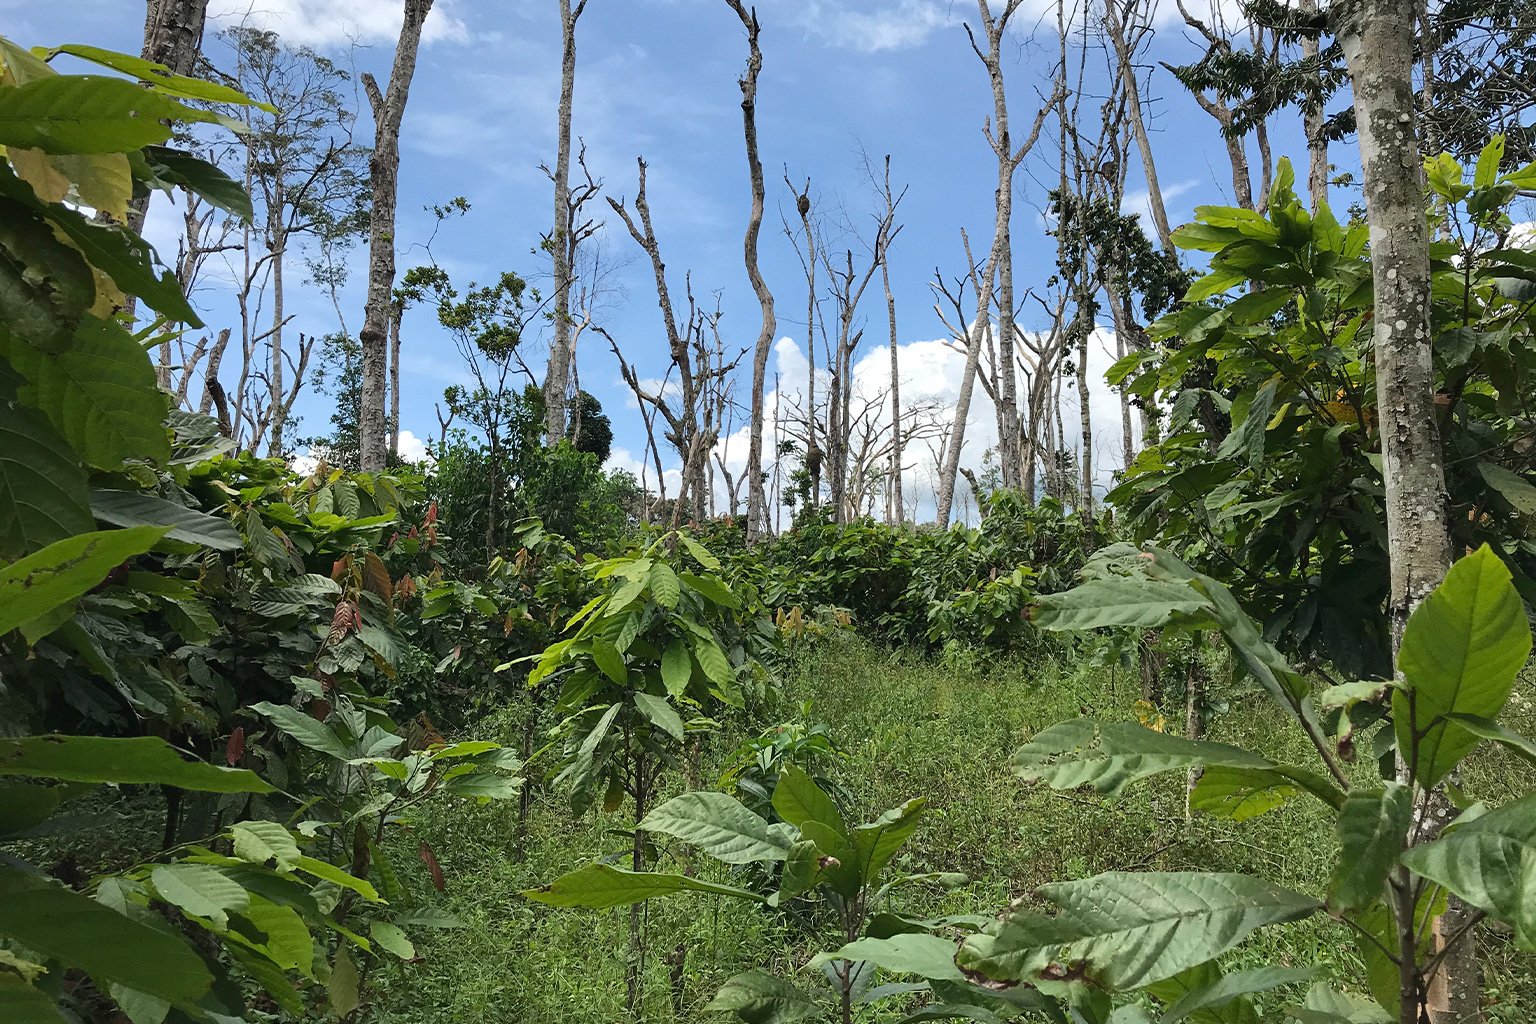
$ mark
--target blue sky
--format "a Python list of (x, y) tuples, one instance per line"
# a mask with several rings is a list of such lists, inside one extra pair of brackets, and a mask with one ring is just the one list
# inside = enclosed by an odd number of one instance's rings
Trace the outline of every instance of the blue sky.
[[(962, 271), (961, 227), (982, 247), (991, 229), (995, 164), (981, 129), (992, 105), (984, 71), (967, 43), (961, 20), (977, 16), (971, 0), (760, 0), (764, 62), (759, 97), (760, 145), (769, 185), (762, 265), (779, 303), (779, 337), (769, 371), (804, 380), (804, 285), (798, 261), (780, 227), (780, 211), (795, 216), (783, 171), (798, 183), (811, 176), (815, 195), (867, 234), (875, 202), (861, 160), (891, 154), (894, 181), (909, 185), (892, 262), (906, 379), (914, 395), (951, 396), (961, 357), (934, 341), (945, 337), (928, 286), (937, 265), (949, 276)], [(591, 0), (580, 26), (575, 131), (588, 141), (590, 165), (613, 196), (633, 196), (636, 155), (650, 162), (650, 202), (675, 291), (689, 269), (699, 295), (721, 290), (726, 340), (743, 347), (755, 340), (759, 316), (740, 257), (749, 197), (736, 81), (747, 49), (739, 21), (721, 0)], [(431, 16), (402, 137), (400, 249), (422, 241), (432, 229), (423, 207), (462, 194), (474, 205), (471, 214), (442, 231), (433, 250), (459, 283), (512, 269), (537, 282), (548, 266), (532, 252), (551, 215), (550, 185), (538, 166), (553, 159), (559, 62), (556, 0), (439, 0)], [(399, 0), (211, 0), (210, 12), (220, 25), (249, 19), (385, 78), (400, 17)], [(1195, 204), (1228, 201), (1231, 175), (1215, 123), (1159, 68), (1148, 95), (1156, 157), (1172, 221), (1182, 222)], [(136, 53), (140, 44), (144, 5), (133, 0), (0, 1), (8, 35), (29, 45), (83, 42)], [(605, 245), (624, 265), (604, 323), (645, 373), (664, 369), (664, 345), (648, 269), (619, 222), (603, 205)], [(446, 385), (464, 379), (450, 342), (422, 309), (406, 319), (402, 426), (423, 439), (436, 433), (433, 405)], [(1055, 62), (1054, 6), (1032, 0), (1005, 52), (1013, 119), (1019, 132), (1031, 122)], [(1052, 272), (1054, 247), (1037, 212), (1054, 171), (1054, 143), (1045, 141), (1019, 174), (1014, 234), (1018, 288), (1043, 284)], [(639, 420), (610, 353), (591, 336), (578, 356), (583, 386), (598, 396), (615, 420), (615, 464), (628, 465), (644, 448)], [(866, 296), (870, 374), (887, 365), (884, 309), (877, 283)], [(1190, 60), (1201, 51), (1180, 24), (1161, 22), (1151, 60)], [(336, 321), (327, 299), (293, 294), (299, 331), (329, 332)], [(1118, 466), (1118, 431), (1108, 394), (1093, 397), (1103, 464)], [(1285, 114), (1270, 126), (1274, 153), (1305, 161), (1298, 116)], [(364, 248), (343, 301), (353, 325), (361, 322)], [(305, 431), (323, 430), (330, 408), (321, 395), (300, 402)], [(982, 403), (965, 461), (978, 464), (992, 415)], [(163, 247), (175, 243), (167, 204), (150, 230)], [(1136, 209), (1143, 193), (1139, 166), (1132, 168), (1127, 207)], [(1352, 145), (1335, 146), (1334, 162), (1347, 166), (1356, 160)], [(528, 361), (542, 365), (541, 339), (532, 338)], [(746, 455), (739, 440), (729, 461)], [(420, 258), (407, 250), (402, 269)], [(1359, 198), (1335, 196), (1336, 207)]]

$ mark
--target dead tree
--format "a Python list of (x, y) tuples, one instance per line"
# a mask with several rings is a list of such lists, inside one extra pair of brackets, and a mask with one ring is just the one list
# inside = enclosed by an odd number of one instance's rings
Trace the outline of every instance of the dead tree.
[(767, 531), (768, 508), (763, 483), (762, 460), (765, 380), (768, 358), (776, 328), (774, 299), (759, 267), (758, 247), (765, 202), (764, 177), (758, 147), (755, 115), (757, 86), (763, 60), (759, 44), (760, 25), (754, 8), (749, 11), (740, 0), (726, 0), (727, 5), (737, 14), (747, 34), (749, 54), (743, 76), (739, 79), (745, 143), (751, 187), (751, 211), (744, 241), (744, 259), (748, 276), (761, 309), (761, 325), (753, 353), (752, 393), (750, 405), (749, 448), (745, 473), (748, 484), (748, 538), (751, 542)]
[(364, 471), (379, 472), (385, 468), (387, 451), (385, 397), (389, 352), (388, 336), (395, 271), (395, 227), (400, 156), (399, 137), (425, 21), (433, 5), (433, 0), (405, 0), (402, 23), (386, 92), (368, 72), (361, 75), (375, 122), (374, 147), (370, 158), (369, 273), (364, 322), (360, 334), (362, 353), (362, 376), (359, 417), (360, 466)]
[(1135, 62), (1138, 54), (1151, 38), (1151, 8), (1146, 0), (1104, 0), (1104, 25), (1114, 49), (1117, 76), (1126, 95), (1128, 118), (1140, 155), (1148, 191), (1148, 204), (1157, 238), (1164, 249), (1171, 253), (1175, 251), (1147, 127)]
[(554, 210), (552, 230), (546, 241), (552, 258), (554, 303), (553, 316), (553, 333), (543, 388), (546, 444), (553, 447), (566, 436), (566, 405), (570, 374), (575, 348), (570, 325), (574, 258), (577, 243), (574, 220), (580, 207), (573, 204), (570, 183), (572, 114), (576, 64), (576, 27), (588, 0), (580, 0), (573, 6), (570, 0), (558, 0), (562, 33), (562, 74), (557, 119), (557, 158), (551, 177), (554, 191)]
[(707, 516), (709, 459), (719, 435), (721, 411), (729, 400), (730, 378), (745, 351), (726, 361), (718, 333), (720, 311), (717, 304), (713, 312), (699, 307), (689, 281), (685, 284), (686, 308), (681, 322), (673, 302), (647, 199), (647, 163), (640, 157), (638, 164), (638, 182), (633, 216), (623, 201), (608, 197), (608, 202), (650, 261), (670, 359), (668, 379), (676, 372), (677, 388), (648, 387), (608, 332), (596, 328), (609, 342), (620, 365), (621, 374), (642, 407), (651, 406), (666, 425), (665, 435), (682, 462), (682, 489), (674, 505), (673, 522), (679, 524), (685, 506), (697, 521)]

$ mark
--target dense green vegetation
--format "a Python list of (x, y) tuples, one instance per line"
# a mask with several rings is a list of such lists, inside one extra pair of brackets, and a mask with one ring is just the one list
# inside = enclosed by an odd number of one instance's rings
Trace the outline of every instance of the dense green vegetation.
[(1376, 408), (1366, 226), (1302, 207), (1283, 168), (1265, 212), (1207, 207), (1179, 239), (1214, 254), (1211, 268), (1114, 373), (1144, 399), (1172, 398), (1168, 433), (1131, 466), (1104, 513), (997, 489), (975, 529), (826, 521), (813, 501), (786, 535), (749, 544), (739, 521), (647, 523), (632, 482), (600, 470), (600, 430), (543, 445), (538, 391), (466, 398), (486, 437), (459, 436), (433, 468), (359, 474), (240, 453), (215, 419), (174, 408), (147, 355), (171, 324), (198, 322), (183, 293), (122, 215), (151, 189), (185, 189), (245, 217), (250, 201), (217, 168), (173, 147), (172, 123), (223, 123), (201, 103), (248, 104), (234, 91), (106, 52), (72, 51), (126, 77), (57, 75), (41, 57), (0, 39), (0, 224), (0, 1020), (113, 1022), (587, 1020), (1040, 1020), (1076, 1024), (1414, 1021), (1450, 955), (1475, 947), (1488, 1019), (1513, 1024), (1536, 1009), (1536, 706), (1529, 668), (1535, 508), (1528, 450), (1536, 256), (1510, 242), (1508, 206), (1536, 169), (1503, 169), (1496, 139), (1471, 168), (1431, 159), (1432, 221), (1458, 239), (1433, 248), (1436, 389), (1457, 562), (1394, 624), (1380, 435), (1393, 410)]

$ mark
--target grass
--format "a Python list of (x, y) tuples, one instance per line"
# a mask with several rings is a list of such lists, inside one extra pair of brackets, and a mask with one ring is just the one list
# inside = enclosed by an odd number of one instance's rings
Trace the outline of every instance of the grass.
[[(790, 720), (808, 700), (811, 719), (825, 721), (846, 755), (834, 771), (867, 819), (916, 795), (929, 800), (924, 825), (898, 858), (899, 871), (963, 871), (973, 882), (948, 894), (908, 888), (898, 909), (915, 913), (994, 913), (1045, 882), (1117, 870), (1250, 870), (1302, 891), (1319, 893), (1329, 873), (1333, 841), (1330, 821), (1304, 799), (1241, 825), (1204, 818), (1186, 820), (1182, 775), (1140, 784), (1116, 801), (1023, 787), (1010, 771), (1009, 757), (1025, 738), (1046, 725), (1079, 715), (1124, 719), (1137, 694), (1125, 673), (1041, 657), (960, 656), (941, 661), (879, 650), (847, 635), (827, 638), (791, 659), (778, 706), (766, 714)], [(623, 1020), (626, 913), (551, 910), (517, 895), (598, 857), (627, 848), (623, 812), (573, 820), (566, 806), (546, 793), (535, 806), (524, 860), (512, 851), (513, 810), (498, 806), (421, 821), (414, 838), (431, 844), (449, 880), (441, 902), (468, 925), (417, 943), (424, 962), (379, 976), (375, 1018), (383, 1024), (441, 1024), (484, 1020), (533, 1024), (597, 1024)], [(814, 989), (818, 980), (801, 966), (822, 946), (812, 934), (769, 913), (717, 897), (653, 900), (646, 908), (648, 945), (642, 1019), (654, 1022), (723, 1020), (700, 1010), (724, 980), (746, 969), (767, 969)], [(1349, 932), (1320, 914), (1304, 923), (1263, 932), (1229, 957), (1229, 966), (1306, 965), (1347, 984), (1360, 975)], [(1250, 692), (1224, 692), (1228, 707), (1213, 724), (1211, 738), (1252, 747), (1276, 758), (1307, 765), (1314, 758), (1266, 701)], [(1528, 1020), (1536, 999), (1536, 958), (1513, 953), (1507, 937), (1489, 934), (1483, 949), (1493, 1024)], [(1468, 788), (1497, 801), (1521, 769), (1497, 754), (1480, 756), (1468, 773)], [(708, 780), (743, 733), (730, 727), (705, 756)], [(395, 850), (398, 864), (425, 875), (414, 846)], [(680, 991), (674, 993), (668, 956), (684, 950)], [(513, 740), (519, 724), (505, 716), (484, 723)]]

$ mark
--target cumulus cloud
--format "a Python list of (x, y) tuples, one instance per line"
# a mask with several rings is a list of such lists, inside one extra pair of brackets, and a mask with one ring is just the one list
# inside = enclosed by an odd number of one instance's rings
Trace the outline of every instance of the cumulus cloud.
[(817, 0), (805, 0), (793, 16), (796, 22), (829, 45), (845, 47), (865, 52), (903, 49), (921, 45), (937, 30), (950, 22), (947, 4), (929, 0), (900, 0), (896, 2), (828, 3)]
[(408, 429), (400, 430), (398, 445), (398, 451), (401, 458), (405, 461), (414, 463), (425, 461), (429, 458), (428, 450), (425, 442)]
[[(210, 20), (223, 27), (242, 25), (275, 31), (288, 43), (321, 48), (355, 43), (362, 44), (392, 42), (398, 38), (402, 17), (402, 7), (398, 0), (215, 0), (209, 11)], [(471, 36), (464, 21), (455, 15), (452, 2), (436, 4), (423, 26), (423, 42), (467, 42)]]

